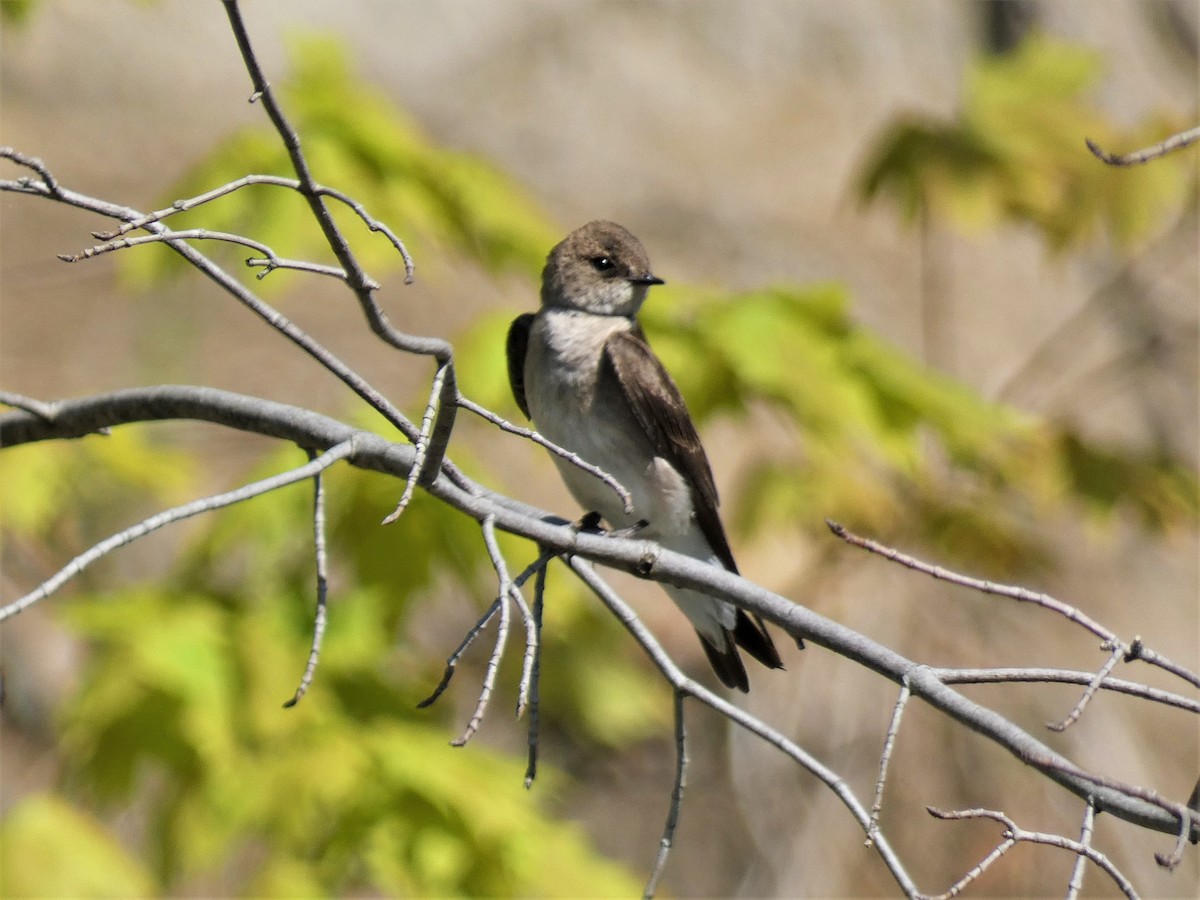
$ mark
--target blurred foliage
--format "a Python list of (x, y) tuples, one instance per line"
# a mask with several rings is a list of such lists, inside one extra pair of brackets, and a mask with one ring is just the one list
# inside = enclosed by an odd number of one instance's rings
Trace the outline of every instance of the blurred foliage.
[[(209, 517), (179, 552), (171, 577), (149, 585), (80, 594), (59, 603), (63, 620), (93, 648), (79, 690), (62, 712), (59, 744), (64, 765), (64, 797), (29, 797), (6, 816), (0, 894), (148, 895), (227, 871), (252, 896), (286, 896), (368, 892), (395, 895), (631, 895), (639, 886), (626, 872), (596, 856), (579, 827), (550, 818), (541, 810), (558, 796), (562, 780), (544, 759), (534, 792), (522, 788), (523, 760), (481, 748), (478, 740), (460, 750), (447, 745), (465, 719), (461, 710), (416, 710), (416, 703), (436, 684), (443, 665), (411, 642), (422, 606), (448, 589), (487, 604), (494, 583), (476, 524), (420, 495), (400, 521), (384, 529), (379, 523), (395, 499), (395, 483), (372, 473), (339, 469), (327, 475), (330, 554), (334, 562), (330, 617), (316, 682), (295, 709), (283, 710), (308, 655), (315, 592), (311, 542), (311, 487), (294, 486)], [(555, 713), (573, 705), (584, 734), (615, 724), (608, 744), (662, 728), (663, 713), (633, 720), (651, 707), (658, 685), (648, 677), (623, 676), (632, 708), (572, 698), (568, 686), (604, 681), (615, 667), (603, 650), (619, 626), (586, 627), (609, 638), (582, 655), (563, 652), (583, 605), (556, 593), (545, 614), (555, 640), (545, 651), (543, 669), (556, 684), (547, 721), (573, 728)], [(148, 452), (132, 430), (5, 458), (5, 501), (59, 482), (97, 448), (118, 440), (134, 459)], [(143, 825), (146, 863), (134, 862), (100, 824), (104, 813), (132, 806)], [(41, 512), (5, 522), (10, 538), (42, 535), (62, 511), (52, 504), (23, 503)], [(468, 656), (442, 708), (463, 692), (474, 703), (473, 657), (487, 654), (494, 625)], [(178, 476), (159, 465), (142, 474), (141, 488), (156, 481), (161, 495), (176, 492)], [(514, 683), (519, 671), (518, 627), (501, 680)], [(273, 455), (263, 473), (303, 461), (295, 449)], [(506, 549), (514, 560), (534, 553), (523, 542), (509, 541)], [(501, 694), (492, 702), (492, 717), (512, 709), (511, 698)], [(52, 864), (71, 847), (70, 864)]]
[(128, 854), (97, 820), (57, 795), (26, 796), (9, 810), (0, 826), (0, 892), (6, 897), (146, 897), (155, 893), (155, 881), (142, 865)]
[(870, 151), (860, 176), (859, 190), (866, 203), (885, 195), (894, 199), (909, 219), (927, 211), (965, 228), (978, 230), (1009, 220), (1037, 227), (1051, 249), (1059, 251), (1076, 245), (1103, 229), (1121, 247), (1131, 248), (1161, 225), (1168, 209), (1182, 205), (1189, 162), (1183, 154), (1164, 158), (1153, 165), (1121, 169), (1099, 164), (1083, 143), (1088, 136), (1105, 149), (1148, 146), (1182, 128), (1184, 123), (1157, 116), (1128, 131), (1119, 131), (1087, 97), (1101, 75), (1101, 56), (1090, 50), (1035, 35), (1022, 42), (1012, 54), (980, 58), (967, 73), (961, 111), (954, 121), (909, 115), (890, 126)]
[(33, 0), (1, 0), (0, 5), (0, 23), (6, 27), (21, 26), (28, 22), (32, 15), (36, 4)]
[[(1200, 511), (1200, 490), (1195, 473), (1176, 460), (1091, 444), (1072, 431), (984, 400), (960, 383), (918, 363), (850, 318), (848, 298), (842, 286), (828, 284), (805, 287), (778, 287), (734, 295), (668, 286), (656, 289), (640, 317), (653, 345), (675, 376), (694, 416), (702, 422), (720, 414), (752, 426), (751, 409), (766, 413), (776, 426), (759, 438), (735, 492), (733, 525), (748, 537), (767, 529), (819, 533), (827, 516), (879, 536), (902, 534), (935, 549), (941, 558), (991, 572), (1025, 571), (1047, 560), (1037, 525), (1072, 503), (1102, 518), (1126, 512), (1153, 530), (1194, 522)], [(503, 375), (503, 334), (509, 315), (501, 313), (482, 321), (459, 345), (462, 387), (478, 401), (519, 419)]]
[[(402, 226), (405, 245), (424, 267), (451, 252), (465, 252), (492, 270), (540, 268), (546, 249), (558, 239), (553, 228), (528, 195), (488, 161), (433, 144), (410, 118), (351, 73), (343, 47), (332, 38), (309, 35), (291, 40), (292, 73), (278, 89), (278, 98), (297, 133), (315, 178), (359, 200), (376, 220)], [(336, 263), (304, 200), (295, 191), (256, 184), (168, 220), (173, 228), (198, 227), (253, 236), (283, 257)], [(169, 201), (194, 196), (252, 173), (296, 177), (284, 147), (264, 116), (262, 124), (227, 136), (171, 190)], [(370, 234), (360, 218), (339, 202), (326, 197), (326, 203), (353, 246), (361, 264), (377, 278), (402, 268), (402, 260), (386, 238)], [(167, 273), (182, 274), (188, 265), (172, 252), (123, 255), (123, 271), (134, 286), (147, 286)], [(255, 289), (279, 289), (289, 284), (287, 273), (275, 272)], [(242, 258), (260, 255), (237, 249)]]
[[(81, 689), (62, 714), (63, 795), (25, 799), (3, 821), (3, 894), (145, 894), (226, 876), (252, 895), (388, 894), (595, 895), (638, 891), (628, 874), (596, 857), (577, 829), (539, 811), (562, 781), (544, 770), (532, 795), (520, 789), (524, 761), (472, 745), (456, 751), (446, 745), (466, 718), (449, 704), (474, 702), (471, 660), (485, 658), (493, 631), (485, 633), (437, 708), (415, 711), (442, 671), (417, 639), (432, 599), (458, 595), (482, 612), (496, 587), (476, 524), (419, 495), (396, 525), (378, 526), (399, 495), (395, 482), (340, 466), (326, 475), (333, 582), (329, 624), (315, 684), (296, 709), (282, 710), (307, 656), (312, 624), (311, 491), (299, 485), (206, 518), (190, 533), (169, 579), (127, 590), (75, 594), (63, 617), (94, 648)], [(745, 464), (729, 517), (744, 539), (768, 529), (819, 532), (827, 515), (877, 535), (919, 537), (942, 558), (990, 571), (1011, 571), (1044, 559), (1038, 524), (1073, 504), (1102, 517), (1133, 515), (1155, 530), (1195, 521), (1200, 505), (1195, 474), (1173, 460), (1093, 445), (1075, 433), (991, 403), (911, 359), (852, 320), (844, 288), (825, 285), (771, 287), (736, 295), (685, 288), (656, 288), (642, 318), (701, 423), (720, 416), (765, 429)], [(864, 176), (864, 196), (895, 195), (911, 213), (925, 209), (977, 228), (1006, 219), (1032, 223), (1061, 251), (1102, 227), (1121, 241), (1135, 241), (1159, 220), (1181, 182), (1168, 164), (1114, 173), (1079, 151), (1085, 134), (1116, 147), (1115, 132), (1080, 99), (1096, 70), (1091, 56), (1041, 40), (1007, 60), (984, 60), (971, 77), (960, 123), (909, 121), (886, 138)], [(404, 116), (354, 79), (331, 41), (297, 41), (296, 69), (281, 93), (318, 180), (369, 201), (369, 212), (400, 230), (421, 263), (466, 257), (491, 270), (514, 267), (534, 278), (557, 233), (522, 191), (485, 162), (432, 145)], [(6, 451), (2, 492), (8, 541), (40, 541), (61, 554), (129, 521), (139, 502), (173, 503), (194, 487), (193, 466), (120, 430), (111, 438)], [(668, 697), (615, 623), (555, 569), (550, 578), (543, 652), (542, 717), (576, 741), (614, 748), (664, 731)], [(180, 217), (209, 229), (245, 233), (289, 257), (317, 259), (328, 255), (301, 199), (277, 188), (253, 187)], [(502, 358), (510, 311), (484, 318), (456, 343), (460, 384), (472, 398), (517, 420)], [(192, 196), (252, 171), (292, 174), (276, 137), (264, 126), (228, 137), (172, 192)], [(400, 268), (398, 254), (344, 209), (337, 219), (374, 276)], [(133, 805), (151, 863), (134, 861), (100, 824), (112, 810)], [(176, 270), (172, 253), (123, 254), (132, 276), (147, 283)], [(498, 481), (456, 436), (453, 458), (475, 476)], [(526, 542), (501, 538), (513, 572), (534, 553)], [(498, 683), (512, 690), (521, 655), (511, 647)], [(271, 471), (300, 462), (294, 449), (264, 464)], [(503, 715), (513, 697), (500, 695), (489, 715)]]

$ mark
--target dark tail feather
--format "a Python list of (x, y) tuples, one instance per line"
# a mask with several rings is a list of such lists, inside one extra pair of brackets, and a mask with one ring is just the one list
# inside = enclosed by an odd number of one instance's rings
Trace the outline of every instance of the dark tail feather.
[(723, 651), (717, 648), (697, 631), (698, 636), (711, 666), (721, 681), (726, 687), (735, 688), (745, 693), (749, 691), (749, 685), (747, 675), (737, 649), (733, 641), (727, 640), (726, 647)]
[(769, 669), (784, 669), (781, 659), (765, 626), (760, 617), (747, 615), (744, 611), (738, 610), (734, 631), (726, 633), (726, 645), (723, 650), (716, 647), (697, 631), (701, 644), (715, 673), (726, 687), (735, 688), (745, 693), (749, 691), (748, 678), (738, 650), (739, 646)]
[(755, 614), (752, 618), (739, 608), (733, 633), (734, 642), (766, 667), (772, 669), (783, 669), (783, 663), (761, 618)]

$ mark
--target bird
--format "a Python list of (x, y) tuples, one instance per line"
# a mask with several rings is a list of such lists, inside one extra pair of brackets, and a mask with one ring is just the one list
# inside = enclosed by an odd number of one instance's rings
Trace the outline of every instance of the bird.
[[(629, 230), (613, 222), (596, 219), (571, 232), (550, 251), (542, 275), (539, 311), (518, 316), (509, 329), (506, 346), (508, 375), (516, 404), (544, 438), (613, 476), (631, 494), (631, 513), (611, 487), (561, 455), (551, 455), (570, 493), (584, 509), (603, 518), (613, 530), (655, 540), (662, 546), (733, 572), (738, 571), (718, 510), (718, 495), (709, 461), (680, 391), (646, 339), (637, 318), (650, 287), (665, 283), (652, 273), (645, 247)], [(747, 693), (750, 684), (738, 647), (770, 669), (784, 668), (762, 618), (697, 590), (664, 584), (663, 588), (693, 626), (713, 670), (724, 685)]]

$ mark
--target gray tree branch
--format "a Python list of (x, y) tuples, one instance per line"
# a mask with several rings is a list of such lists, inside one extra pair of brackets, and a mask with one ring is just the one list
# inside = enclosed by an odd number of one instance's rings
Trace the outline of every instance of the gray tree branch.
[[(480, 522), (491, 516), (495, 527), (568, 557), (575, 556), (658, 581), (694, 588), (759, 614), (796, 637), (840, 655), (900, 685), (908, 684), (911, 694), (1002, 747), (1020, 760), (1081, 798), (1093, 800), (1098, 812), (1106, 812), (1139, 826), (1173, 836), (1200, 827), (1200, 815), (1179, 804), (1154, 804), (1138, 797), (1139, 789), (1132, 785), (1098, 784), (1093, 776), (997, 712), (965, 697), (950, 685), (940, 669), (907, 658), (857, 632), (732, 573), (663, 548), (650, 541), (581, 532), (560, 517), (492, 491), (476, 482), (442, 473), (427, 489), (431, 495)], [(305, 409), (205, 387), (161, 386), (125, 390), (55, 404), (51, 419), (21, 410), (0, 415), (0, 447), (47, 440), (79, 438), (101, 429), (137, 422), (190, 418), (290, 441), (302, 447), (324, 450), (354, 439), (354, 452), (346, 458), (351, 465), (406, 479), (414, 462), (414, 449)]]

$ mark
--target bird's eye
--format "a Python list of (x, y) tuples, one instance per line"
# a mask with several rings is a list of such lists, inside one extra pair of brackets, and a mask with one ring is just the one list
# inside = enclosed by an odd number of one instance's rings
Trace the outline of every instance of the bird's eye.
[(594, 268), (599, 272), (606, 272), (612, 269), (614, 264), (611, 258), (607, 256), (598, 256), (591, 259), (590, 261)]

